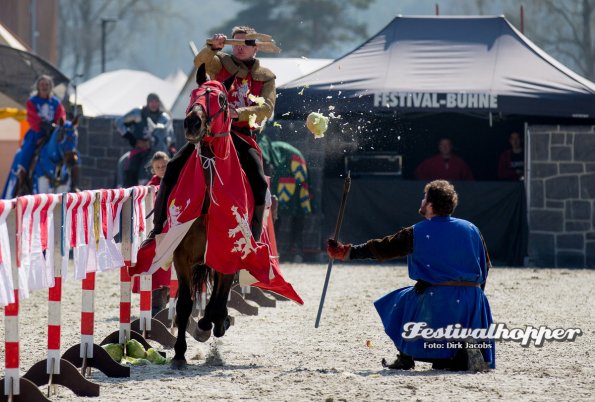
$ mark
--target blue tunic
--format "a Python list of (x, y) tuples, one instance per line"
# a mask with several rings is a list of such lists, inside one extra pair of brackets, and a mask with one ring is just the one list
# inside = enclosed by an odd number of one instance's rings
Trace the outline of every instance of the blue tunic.
[[(426, 322), (427, 328), (438, 329), (457, 324), (468, 329), (488, 328), (493, 321), (488, 301), (482, 289), (478, 287), (466, 286), (429, 286), (424, 293), (418, 295), (412, 286), (398, 289), (377, 300), (375, 306), (384, 325), (386, 333), (394, 342), (398, 350), (419, 360), (453, 358), (458, 349), (451, 347), (453, 340), (439, 339), (426, 340), (422, 338), (412, 340), (403, 338), (403, 327), (408, 322)], [(476, 226), (465, 220), (449, 217), (435, 217), (430, 220), (423, 221), (413, 226), (413, 253), (408, 256), (408, 266), (410, 279), (423, 280), (432, 284), (450, 281), (465, 281), (483, 284), (487, 277), (487, 271), (485, 253), (480, 233)], [(486, 347), (482, 351), (491, 368), (495, 368), (495, 344), (493, 340), (485, 340)]]

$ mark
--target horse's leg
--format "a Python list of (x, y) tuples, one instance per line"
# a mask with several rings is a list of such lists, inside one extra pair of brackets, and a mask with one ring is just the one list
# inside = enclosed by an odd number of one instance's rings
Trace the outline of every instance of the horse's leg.
[(191, 295), (194, 277), (193, 272), (194, 266), (204, 253), (204, 240), (200, 248), (201, 236), (201, 231), (204, 226), (204, 219), (199, 218), (195, 221), (174, 253), (174, 264), (177, 274), (179, 283), (178, 298), (176, 306), (177, 322), (178, 330), (177, 339), (174, 347), (175, 351), (175, 355), (172, 364), (172, 368), (182, 368), (187, 364), (184, 355), (187, 349), (185, 334), (188, 322), (192, 309), (192, 302)]
[(230, 326), (230, 319), (228, 313), (227, 304), (235, 276), (236, 275), (230, 274), (225, 275), (220, 273), (219, 278), (219, 284), (218, 288), (219, 296), (217, 299), (213, 321), (214, 326), (213, 333), (214, 337), (222, 337)]
[(227, 275), (215, 272), (214, 277), (213, 290), (208, 304), (205, 309), (205, 316), (198, 322), (203, 321), (203, 325), (213, 325), (213, 335), (216, 337), (222, 337), (230, 325), (230, 320), (228, 315), (227, 304), (235, 275), (231, 274)]
[(174, 358), (172, 360), (172, 368), (180, 369), (185, 367), (186, 365), (185, 353), (187, 349), (187, 345), (185, 337), (186, 329), (192, 308), (192, 303), (189, 283), (185, 280), (181, 279), (179, 280), (178, 297), (176, 305), (177, 328), (178, 326), (177, 339), (174, 346), (175, 354)]

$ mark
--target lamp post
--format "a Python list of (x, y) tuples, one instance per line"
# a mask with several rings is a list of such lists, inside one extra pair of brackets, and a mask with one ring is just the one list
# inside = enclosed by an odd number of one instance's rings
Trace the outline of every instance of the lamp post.
[(101, 52), (101, 60), (102, 66), (101, 73), (105, 72), (105, 67), (106, 59), (105, 55), (106, 51), (106, 27), (107, 23), (111, 22), (115, 22), (118, 20), (114, 18), (101, 18), (101, 43), (102, 47)]

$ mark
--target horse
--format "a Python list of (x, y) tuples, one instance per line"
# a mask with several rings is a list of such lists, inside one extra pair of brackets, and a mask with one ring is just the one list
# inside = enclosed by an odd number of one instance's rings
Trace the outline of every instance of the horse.
[(78, 154), (76, 148), (78, 141), (78, 116), (72, 121), (60, 121), (58, 125), (53, 125), (51, 133), (42, 138), (35, 151), (27, 172), (21, 170), (17, 173), (11, 172), (6, 185), (5, 193), (19, 196), (33, 194), (72, 191), (76, 191), (76, 182), (78, 178)]
[[(195, 336), (199, 341), (204, 342), (208, 340), (212, 334), (216, 337), (222, 337), (230, 325), (230, 319), (228, 315), (227, 306), (228, 297), (235, 278), (235, 274), (224, 274), (213, 270), (204, 264), (207, 237), (205, 215), (209, 208), (210, 202), (210, 189), (207, 185), (201, 215), (193, 224), (174, 252), (173, 259), (178, 278), (178, 297), (176, 308), (178, 333), (174, 348), (175, 354), (172, 360), (172, 368), (179, 369), (186, 367), (185, 353), (187, 349), (185, 337), (186, 329), (193, 304), (191, 296), (198, 289), (202, 289), (204, 284), (209, 284), (211, 288), (211, 294), (203, 316), (199, 321)], [(211, 125), (217, 123), (213, 118), (221, 113), (228, 130), (231, 119), (226, 94), (213, 88), (208, 88), (201, 96), (205, 98), (206, 107), (198, 103), (191, 106), (184, 120), (185, 137), (188, 142), (195, 145), (203, 157), (210, 158), (214, 157), (213, 151), (202, 141), (211, 134), (211, 130), (216, 131)], [(204, 64), (197, 70), (196, 81), (200, 90), (207, 80)], [(207, 184), (211, 181), (211, 170), (203, 165), (203, 170)], [(219, 110), (211, 110), (209, 97), (216, 97)], [(235, 78), (235, 74), (223, 82), (224, 87), (229, 90)], [(229, 132), (216, 135), (231, 135)]]
[(34, 158), (30, 171), (30, 176), (33, 194), (46, 193), (58, 193), (72, 191), (77, 191), (76, 187), (78, 178), (78, 154), (76, 148), (78, 141), (78, 115), (71, 121), (60, 121), (60, 124), (56, 126), (49, 139), (42, 145), (37, 158)]

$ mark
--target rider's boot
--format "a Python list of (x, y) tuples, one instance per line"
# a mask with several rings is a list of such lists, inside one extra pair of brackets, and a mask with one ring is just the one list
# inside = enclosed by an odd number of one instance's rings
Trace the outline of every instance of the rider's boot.
[(264, 214), (266, 206), (264, 205), (258, 205), (254, 207), (254, 212), (251, 227), (252, 234), (255, 240), (259, 242), (262, 234)]

